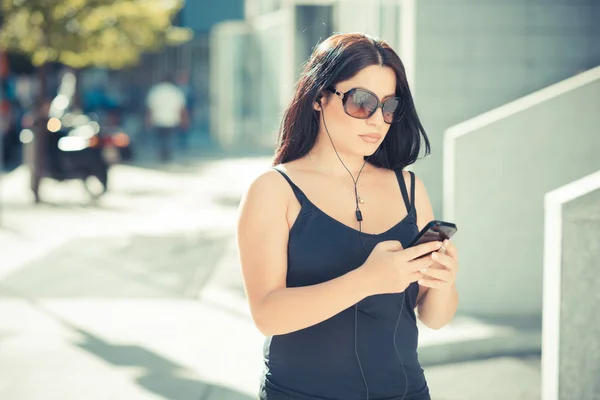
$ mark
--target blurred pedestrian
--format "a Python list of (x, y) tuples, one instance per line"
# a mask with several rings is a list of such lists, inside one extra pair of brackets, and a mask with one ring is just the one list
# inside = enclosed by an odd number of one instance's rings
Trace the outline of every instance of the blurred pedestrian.
[(285, 113), (272, 170), (266, 171), (253, 182), (241, 201), (237, 235), (245, 287), (253, 317), (257, 326), (266, 337), (264, 352), (265, 371), (261, 383), (260, 398), (264, 400), (302, 399), (430, 400), (428, 385), (417, 355), (418, 334), (417, 317), (428, 327), (438, 329), (451, 322), (459, 300), (454, 283), (458, 266), (455, 246), (449, 241), (428, 243), (406, 248), (424, 226), (435, 218), (423, 182), (404, 169), (417, 161), (424, 141), (425, 154), (429, 153), (429, 141), (417, 115), (401, 60), (386, 43), (362, 34), (341, 34), (330, 37), (318, 46), (306, 65), (293, 98)]
[(186, 101), (185, 108), (186, 106), (186, 112), (190, 123), (182, 126), (178, 133), (178, 141), (180, 150), (185, 152), (189, 145), (189, 137), (191, 125), (194, 118), (193, 113), (196, 101), (196, 96), (195, 91), (190, 81), (190, 77), (188, 72), (182, 69), (177, 76), (177, 84), (184, 94)]
[(152, 130), (157, 140), (159, 148), (159, 156), (162, 161), (169, 161), (172, 157), (172, 144), (173, 136), (177, 134), (180, 129), (187, 129), (189, 125), (189, 118), (186, 107), (186, 100), (185, 95), (181, 89), (176, 85), (173, 78), (169, 75), (165, 75), (162, 81), (151, 87), (146, 100), (147, 110), (146, 123)]
[(41, 182), (46, 173), (48, 168), (48, 164), (52, 162), (56, 163), (56, 158), (51, 158), (51, 152), (56, 149), (50, 149), (50, 133), (48, 129), (49, 112), (51, 107), (51, 100), (43, 97), (38, 107), (34, 109), (33, 120), (33, 127), (34, 135), (33, 142), (29, 144), (27, 161), (30, 166), (30, 187), (34, 196), (35, 203), (41, 203), (40, 193), (39, 195)]

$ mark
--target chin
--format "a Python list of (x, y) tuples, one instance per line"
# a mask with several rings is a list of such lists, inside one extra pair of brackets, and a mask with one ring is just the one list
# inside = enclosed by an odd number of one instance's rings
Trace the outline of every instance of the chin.
[(361, 146), (361, 148), (359, 149), (355, 149), (357, 150), (352, 153), (365, 157), (369, 157), (375, 153), (379, 147), (379, 145), (372, 145), (370, 146)]
[(381, 145), (383, 141), (383, 139), (376, 143), (362, 143), (357, 153), (364, 154), (365, 156), (369, 156), (373, 154)]
[(365, 152), (363, 155), (365, 157), (369, 157), (371, 156), (376, 152), (377, 148), (369, 152)]

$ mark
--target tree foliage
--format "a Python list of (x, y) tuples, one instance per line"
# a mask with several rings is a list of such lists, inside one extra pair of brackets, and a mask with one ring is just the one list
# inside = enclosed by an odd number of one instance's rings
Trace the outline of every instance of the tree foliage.
[(36, 67), (51, 62), (58, 62), (74, 68), (93, 66), (117, 69), (137, 64), (142, 53), (185, 42), (191, 38), (190, 30), (172, 26), (172, 20), (183, 4), (183, 0), (1, 0), (3, 21), (0, 31), (0, 48), (9, 51), (21, 52), (28, 55)]

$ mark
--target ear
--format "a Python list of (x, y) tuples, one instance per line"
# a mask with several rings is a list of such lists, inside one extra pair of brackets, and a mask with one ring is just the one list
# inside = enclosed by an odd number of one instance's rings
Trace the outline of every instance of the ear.
[(320, 110), (322, 107), (322, 103), (324, 96), (321, 94), (315, 101), (313, 105), (313, 107), (316, 111), (320, 111)]

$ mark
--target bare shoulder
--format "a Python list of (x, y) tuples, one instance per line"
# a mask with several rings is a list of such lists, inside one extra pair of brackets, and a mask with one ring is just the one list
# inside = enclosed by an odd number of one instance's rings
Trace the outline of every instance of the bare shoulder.
[[(272, 168), (271, 168), (264, 171), (254, 178), (248, 187), (247, 192), (255, 194), (263, 193), (263, 195), (272, 195), (280, 192), (284, 192), (287, 183), (281, 173)], [(278, 167), (284, 171), (285, 173), (285, 169)]]
[(272, 168), (262, 172), (251, 181), (242, 197), (240, 205), (240, 211), (242, 212), (250, 208), (254, 212), (266, 212), (268, 215), (277, 210), (286, 209), (290, 199), (290, 195), (294, 195), (281, 173)]

